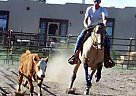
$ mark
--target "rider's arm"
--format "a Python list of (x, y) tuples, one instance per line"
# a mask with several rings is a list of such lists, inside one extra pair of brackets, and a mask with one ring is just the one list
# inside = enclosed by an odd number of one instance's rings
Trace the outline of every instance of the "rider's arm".
[(88, 26), (88, 18), (90, 18), (86, 15), (85, 15), (83, 23), (85, 28), (89, 27)]
[(105, 26), (106, 26), (108, 14), (107, 10), (104, 8), (103, 7), (102, 14), (102, 21)]
[(107, 20), (107, 16), (103, 15), (102, 16), (102, 21), (105, 26), (106, 26)]
[(86, 10), (84, 19), (83, 24), (86, 29), (89, 25), (90, 25), (91, 21), (88, 21), (91, 19), (90, 14), (90, 12), (89, 12), (92, 7), (91, 6), (86, 9)]

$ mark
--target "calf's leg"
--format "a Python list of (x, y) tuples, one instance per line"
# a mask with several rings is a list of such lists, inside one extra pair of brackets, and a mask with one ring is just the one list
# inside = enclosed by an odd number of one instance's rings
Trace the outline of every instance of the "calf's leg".
[(19, 85), (17, 91), (17, 92), (21, 91), (21, 86), (23, 78), (23, 73), (22, 75), (19, 71), (18, 79), (18, 83)]
[(42, 80), (38, 80), (38, 85), (37, 83), (38, 87), (38, 96), (42, 96), (42, 90), (41, 90), (43, 79)]
[(32, 80), (33, 79), (29, 78), (28, 79), (29, 84), (30, 96), (33, 96), (34, 87), (32, 83)]

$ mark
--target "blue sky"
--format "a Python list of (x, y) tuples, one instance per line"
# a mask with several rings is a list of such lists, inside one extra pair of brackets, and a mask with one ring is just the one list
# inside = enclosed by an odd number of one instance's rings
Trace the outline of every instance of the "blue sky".
[[(136, 7), (136, 0), (102, 0), (102, 1), (101, 5), (105, 7), (110, 7), (123, 8), (127, 6), (128, 7)], [(47, 3), (59, 4), (72, 3), (82, 3), (82, 0), (46, 0)], [(92, 4), (93, 2), (93, 0), (85, 0), (85, 3), (88, 4)]]

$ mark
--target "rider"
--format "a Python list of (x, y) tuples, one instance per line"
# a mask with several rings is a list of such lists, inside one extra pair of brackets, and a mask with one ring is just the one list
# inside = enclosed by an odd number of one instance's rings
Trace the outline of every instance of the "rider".
[[(77, 39), (75, 47), (74, 54), (68, 61), (70, 64), (75, 64), (76, 62), (76, 57), (77, 59), (79, 54), (80, 48), (84, 42), (83, 42), (85, 38), (85, 34), (87, 33), (88, 29), (94, 30), (93, 29), (95, 24), (96, 26), (99, 22), (100, 23), (105, 26), (106, 26), (106, 21), (108, 14), (107, 10), (103, 7), (102, 8), (99, 4), (101, 3), (101, 0), (93, 0), (94, 4), (94, 5), (87, 8), (84, 19), (83, 23), (85, 27), (85, 28), (80, 34)], [(106, 42), (105, 47), (106, 47), (105, 50), (107, 52), (103, 52), (108, 54), (105, 54), (104, 59), (104, 63), (106, 64), (110, 64), (110, 68), (111, 66), (112, 68), (115, 64), (115, 62), (111, 59), (110, 54), (110, 44), (108, 35), (106, 35), (105, 44)], [(108, 67), (109, 67), (109, 66), (105, 66)]]

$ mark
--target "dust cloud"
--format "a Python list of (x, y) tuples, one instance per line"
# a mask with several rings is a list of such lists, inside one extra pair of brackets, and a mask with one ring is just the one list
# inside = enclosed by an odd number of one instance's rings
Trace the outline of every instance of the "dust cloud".
[[(59, 83), (66, 84), (68, 86), (71, 80), (72, 73), (75, 65), (70, 65), (67, 61), (70, 56), (71, 55), (69, 55), (65, 53), (61, 54), (57, 54), (51, 57), (51, 59), (49, 59), (49, 60), (46, 72), (46, 76), (45, 80), (51, 81)], [(82, 64), (79, 68), (78, 73), (77, 71), (77, 76), (76, 80), (77, 82), (80, 81), (84, 81), (84, 74), (82, 66)]]

